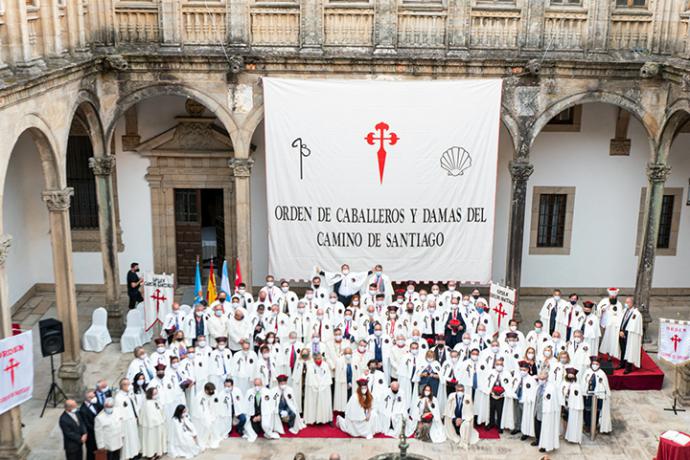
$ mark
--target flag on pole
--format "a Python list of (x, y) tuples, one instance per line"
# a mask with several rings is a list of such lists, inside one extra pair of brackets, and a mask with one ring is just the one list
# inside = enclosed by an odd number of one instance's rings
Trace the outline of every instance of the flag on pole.
[(224, 260), (222, 267), (221, 276), (220, 292), (225, 292), (228, 297), (232, 294), (230, 290), (229, 280), (227, 268), (227, 260)]
[(215, 301), (217, 297), (215, 277), (214, 274), (213, 259), (211, 258), (209, 278), (207, 286), (207, 290), (206, 299), (209, 304)]
[(239, 286), (242, 282), (241, 270), (240, 266), (240, 262), (239, 258), (236, 258), (236, 263), (235, 282), (234, 284), (236, 292), (239, 288)]
[(203, 292), (202, 281), (199, 263), (199, 258), (197, 255), (196, 264), (195, 284), (194, 291), (194, 303), (200, 303), (203, 299)]

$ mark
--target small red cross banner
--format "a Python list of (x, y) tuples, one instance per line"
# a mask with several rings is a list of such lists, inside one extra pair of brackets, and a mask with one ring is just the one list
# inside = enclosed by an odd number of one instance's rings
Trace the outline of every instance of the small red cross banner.
[(29, 331), (0, 340), (0, 414), (14, 407), (31, 398), (33, 393), (33, 344), (31, 331)]
[(683, 364), (690, 361), (690, 322), (682, 320), (676, 320), (659, 318), (658, 357), (675, 365)]
[(167, 314), (172, 311), (172, 305), (174, 298), (174, 282), (173, 275), (165, 274), (161, 274), (145, 273), (144, 278), (144, 326), (147, 331), (154, 327), (158, 323), (162, 324)]
[(492, 283), (490, 288), (489, 305), (489, 312), (494, 322), (495, 331), (500, 332), (508, 329), (509, 324), (509, 320), (513, 318), (516, 298), (516, 293), (514, 289), (502, 286), (496, 283)]

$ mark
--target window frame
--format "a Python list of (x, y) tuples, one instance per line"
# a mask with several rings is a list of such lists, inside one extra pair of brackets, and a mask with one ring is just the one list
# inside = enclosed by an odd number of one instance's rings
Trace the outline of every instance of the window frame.
[[(668, 248), (658, 247), (659, 235), (657, 235), (657, 245), (655, 253), (658, 256), (673, 256), (677, 255), (678, 240), (681, 217), (684, 189), (681, 187), (665, 187), (663, 195), (666, 196), (672, 195), (674, 199), (671, 217), (669, 240)], [(644, 215), (646, 203), (646, 195), (647, 187), (642, 187), (640, 197), (640, 203), (638, 217), (637, 233), (635, 249), (635, 255), (639, 256), (642, 242), (641, 240), (644, 223)]]
[[(571, 251), (575, 195), (576, 187), (572, 186), (564, 186), (560, 187), (550, 186), (534, 186), (532, 190), (532, 211), (530, 223), (530, 234), (529, 255), (569, 255)], [(566, 195), (565, 201), (565, 217), (563, 225), (563, 242), (561, 247), (553, 247), (539, 246), (538, 241), (539, 223), (541, 196), (555, 194)]]

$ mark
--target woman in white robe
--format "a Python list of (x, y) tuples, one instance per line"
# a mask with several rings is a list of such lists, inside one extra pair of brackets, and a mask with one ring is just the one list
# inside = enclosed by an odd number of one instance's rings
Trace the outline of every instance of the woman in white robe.
[(561, 404), (567, 411), (567, 426), (564, 437), (566, 441), (573, 443), (581, 444), (583, 432), (583, 414), (584, 406), (582, 389), (576, 378), (577, 369), (568, 368), (565, 381), (561, 385)]
[(200, 454), (203, 450), (199, 444), (197, 433), (191, 420), (188, 411), (184, 405), (178, 405), (174, 412), (170, 428), (168, 455), (173, 458), (184, 458), (188, 459), (193, 458)]
[(359, 379), (357, 382), (358, 388), (349, 400), (345, 410), (345, 417), (338, 416), (336, 422), (339, 429), (353, 437), (362, 437), (368, 439), (372, 439), (378, 425), (376, 412), (374, 409), (374, 402), (372, 394), (369, 392), (366, 379)]
[[(352, 388), (348, 388), (347, 373), (347, 368), (348, 364), (352, 367), (352, 351), (348, 346), (342, 355), (337, 358), (334, 374), (334, 387), (333, 410), (337, 412), (344, 412), (348, 401), (348, 390), (352, 391)], [(352, 373), (350, 385), (354, 384), (355, 377), (353, 368), (352, 368)]]
[(312, 361), (307, 364), (307, 370), (305, 386), (304, 415), (304, 422), (307, 424), (323, 424), (332, 422), (332, 403), (331, 390), (332, 378), (329, 364), (324, 360), (320, 353), (317, 353)]
[(215, 384), (209, 382), (204, 385), (204, 391), (198, 395), (195, 405), (195, 409), (192, 413), (192, 419), (198, 432), (198, 444), (203, 448), (218, 449), (221, 440), (225, 437), (218, 427), (223, 425), (222, 416), (222, 395), (216, 394)]
[(305, 348), (300, 351), (299, 357), (296, 361), (292, 373), (292, 385), (298, 409), (300, 413), (304, 414), (304, 406), (303, 401), (305, 394), (304, 388), (306, 380), (307, 363), (310, 362), (310, 353), (308, 348)]
[(131, 382), (127, 379), (120, 380), (120, 390), (114, 395), (114, 405), (116, 413), (118, 413), (122, 421), (124, 434), (123, 445), (121, 452), (121, 459), (128, 460), (139, 455), (140, 451), (140, 443), (137, 420), (138, 415), (140, 411), (140, 406), (138, 406), (136, 400), (131, 392)]
[[(598, 413), (599, 433), (608, 433), (612, 432), (610, 401), (611, 393), (607, 375), (600, 368), (600, 364), (597, 359), (593, 359), (590, 368), (586, 370), (581, 381), (581, 385), (586, 396), (591, 394), (595, 395), (597, 400), (601, 400), (601, 409)], [(591, 420), (585, 420), (588, 426)]]
[(415, 405), (411, 409), (411, 414), (414, 426), (416, 424), (415, 438), (424, 441), (435, 443), (442, 443), (447, 439), (445, 430), (441, 415), (440, 407), (437, 398), (433, 396), (431, 385), (426, 385), (423, 389), (422, 394)]
[(146, 393), (146, 400), (139, 415), (139, 422), (141, 430), (141, 434), (142, 448), (141, 453), (143, 457), (157, 458), (163, 455), (167, 449), (167, 425), (162, 407), (157, 398), (158, 389), (154, 388), (149, 388)]
[[(459, 444), (467, 449), (471, 445), (477, 443), (479, 439), (478, 433), (473, 426), (474, 411), (472, 402), (469, 395), (465, 396), (464, 391), (464, 386), (460, 383), (456, 383), (456, 392), (450, 394), (445, 408), (444, 421), (447, 438), (453, 443)], [(460, 415), (461, 423), (458, 434), (454, 425), (456, 417), (456, 409), (458, 405), (458, 401), (461, 401), (462, 407)]]
[(548, 452), (559, 448), (559, 439), (561, 428), (561, 401), (559, 388), (553, 381), (548, 381), (543, 392), (541, 427), (539, 439), (539, 448)]

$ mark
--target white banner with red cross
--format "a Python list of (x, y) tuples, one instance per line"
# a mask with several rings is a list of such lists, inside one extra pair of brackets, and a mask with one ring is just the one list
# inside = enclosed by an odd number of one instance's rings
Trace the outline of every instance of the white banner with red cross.
[(146, 331), (150, 330), (157, 322), (162, 324), (166, 315), (172, 311), (172, 306), (174, 299), (174, 279), (172, 274), (160, 274), (146, 273), (144, 276), (144, 326)]
[(515, 306), (516, 292), (515, 290), (492, 282), (490, 289), (490, 295), (489, 302), (490, 314), (493, 319), (495, 328), (496, 331), (500, 332), (508, 329), (509, 323), (513, 316)]
[(23, 333), (0, 340), (0, 414), (4, 413), (9, 410), (30, 399), (33, 393), (34, 370), (33, 363), (33, 353), (32, 349), (33, 343), (31, 330)]
[(328, 80), (263, 78), (264, 87), (269, 255), (269, 272), (278, 278), (309, 279), (314, 265), (328, 271), (338, 271), (343, 263), (349, 264), (352, 273), (369, 271), (378, 263), (392, 280), (428, 280), (486, 284), (490, 280), (494, 232), (498, 140), (502, 87), (501, 79), (412, 81), (370, 80)]
[(683, 363), (690, 360), (690, 321), (675, 320), (660, 318), (658, 345), (658, 353), (659, 357), (675, 365)]

